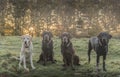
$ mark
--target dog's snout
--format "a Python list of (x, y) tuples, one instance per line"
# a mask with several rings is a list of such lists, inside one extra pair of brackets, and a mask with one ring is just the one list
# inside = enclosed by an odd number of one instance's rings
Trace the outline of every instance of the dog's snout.
[(108, 42), (109, 41), (105, 38), (103, 38), (102, 41), (103, 45), (106, 45)]
[(106, 41), (104, 38), (103, 41)]
[(49, 40), (49, 35), (45, 35), (44, 38), (44, 40)]
[(62, 39), (65, 41), (68, 39), (64, 38)]
[(63, 41), (66, 42), (67, 42), (67, 37), (63, 37)]
[(102, 38), (103, 42), (107, 42), (107, 41), (104, 37), (103, 40)]
[(27, 44), (26, 40), (24, 43)]
[(24, 41), (24, 44), (26, 48), (28, 48), (30, 44), (30, 41)]

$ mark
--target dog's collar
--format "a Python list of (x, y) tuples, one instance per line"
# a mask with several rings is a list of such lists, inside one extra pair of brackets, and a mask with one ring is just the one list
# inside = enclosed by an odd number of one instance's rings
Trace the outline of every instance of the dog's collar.
[(48, 45), (52, 42), (51, 38), (48, 43)]
[[(69, 47), (71, 43), (72, 42), (68, 42), (66, 46), (67, 47)], [(63, 45), (65, 45), (64, 42)]]
[(48, 48), (50, 46), (48, 45), (52, 42), (51, 38), (48, 42), (44, 41), (45, 42), (46, 42)]
[(45, 42), (51, 43), (52, 40), (50, 39), (49, 41), (43, 40)]
[(28, 47), (24, 46), (26, 47), (24, 48), (30, 48)]
[[(100, 46), (104, 46), (100, 40), (98, 40), (98, 42)], [(105, 46), (106, 48), (106, 45)]]
[(70, 45), (70, 41), (67, 45), (68, 48)]

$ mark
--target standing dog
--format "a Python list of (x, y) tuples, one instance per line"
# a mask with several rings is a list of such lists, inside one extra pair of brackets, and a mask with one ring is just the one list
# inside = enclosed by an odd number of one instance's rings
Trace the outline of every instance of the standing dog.
[(65, 68), (70, 65), (73, 70), (74, 70), (74, 64), (75, 62), (77, 66), (77, 63), (79, 66), (79, 57), (75, 55), (75, 51), (73, 47), (71, 40), (70, 42), (71, 36), (69, 33), (65, 32), (61, 35), (61, 43), (62, 41), (61, 46), (61, 52), (63, 56), (64, 67), (66, 67), (63, 69), (67, 69)]
[(28, 35), (24, 35), (20, 38), (22, 38), (22, 45), (21, 49), (20, 56), (19, 69), (21, 66), (22, 61), (23, 62), (24, 68), (25, 69), (28, 71), (30, 70), (26, 67), (26, 56), (29, 55), (30, 59), (30, 61), (32, 69), (35, 69), (34, 64), (33, 66), (32, 55), (33, 46), (32, 41), (32, 37)]
[(45, 62), (43, 64), (43, 65), (47, 65), (46, 64), (47, 61), (51, 61), (53, 64), (55, 61), (53, 58), (54, 53), (53, 52), (53, 42), (52, 38), (53, 36), (51, 32), (45, 31), (44, 31), (42, 35), (43, 38), (42, 43), (42, 53), (41, 53), (38, 61), (36, 62), (39, 63), (41, 61)]
[(96, 63), (97, 71), (99, 68), (99, 60), (100, 56), (103, 56), (103, 70), (106, 71), (105, 64), (106, 57), (108, 50), (108, 46), (109, 40), (110, 40), (112, 36), (109, 34), (105, 32), (101, 32), (97, 37), (94, 37), (90, 38), (88, 46), (88, 61), (90, 64), (90, 54), (92, 49), (94, 49), (94, 51), (96, 51), (97, 56)]

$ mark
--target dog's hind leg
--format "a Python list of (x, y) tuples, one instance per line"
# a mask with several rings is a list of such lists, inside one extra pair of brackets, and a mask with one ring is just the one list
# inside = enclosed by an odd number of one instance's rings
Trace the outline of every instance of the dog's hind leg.
[(41, 63), (39, 62), (44, 61), (43, 54), (42, 52), (39, 57), (39, 61), (38, 59), (37, 63)]
[(91, 42), (89, 40), (88, 49), (88, 63), (90, 63), (91, 58), (90, 58), (92, 47)]

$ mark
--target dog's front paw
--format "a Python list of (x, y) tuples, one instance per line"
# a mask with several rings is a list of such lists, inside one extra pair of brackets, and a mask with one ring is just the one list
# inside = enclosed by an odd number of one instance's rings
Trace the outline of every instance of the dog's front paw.
[(40, 63), (40, 60), (39, 60), (35, 63)]
[(19, 69), (23, 68), (22, 67), (19, 63)]
[(72, 68), (73, 72), (75, 69), (76, 68)]
[(32, 69), (34, 70), (35, 68), (33, 65)]
[(96, 67), (96, 72), (99, 72), (100, 70), (100, 68), (98, 67)]
[(46, 63), (43, 63), (43, 66), (46, 66)]
[(64, 67), (67, 65), (63, 64), (61, 65)]
[(107, 71), (105, 68), (102, 70), (106, 72)]
[(58, 61), (54, 60), (53, 59), (52, 63), (56, 63)]
[(25, 68), (26, 71), (29, 72), (29, 68)]

